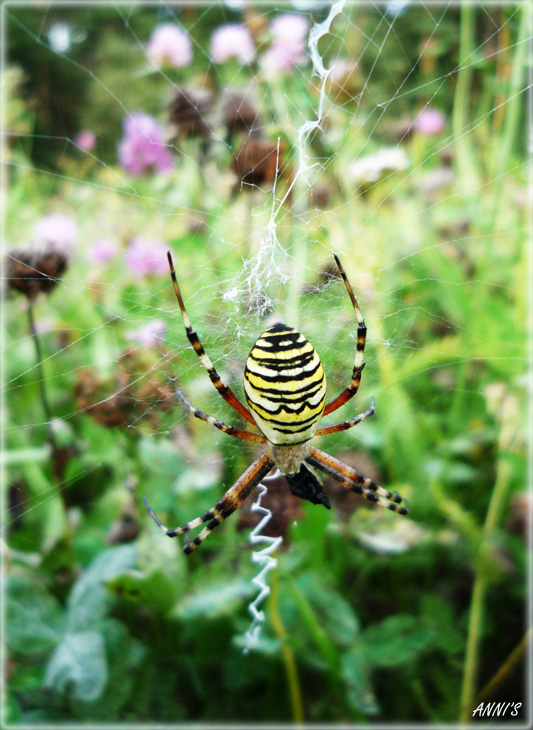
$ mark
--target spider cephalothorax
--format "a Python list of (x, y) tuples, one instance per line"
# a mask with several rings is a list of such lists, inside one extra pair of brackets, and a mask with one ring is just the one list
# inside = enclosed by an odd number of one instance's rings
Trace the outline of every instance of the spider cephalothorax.
[(374, 414), (374, 399), (367, 411), (349, 420), (318, 429), (320, 418), (333, 412), (353, 397), (358, 389), (364, 364), (363, 360), (366, 335), (366, 327), (351, 286), (337, 256), (335, 260), (353, 305), (358, 322), (357, 345), (351, 384), (338, 396), (326, 404), (326, 379), (320, 359), (313, 347), (300, 332), (282, 323), (276, 324), (263, 333), (253, 347), (247, 360), (244, 377), (244, 388), (249, 410), (244, 407), (228, 386), (224, 385), (192, 327), (183, 302), (169, 252), (168, 257), (174, 287), (189, 340), (219, 393), (241, 416), (260, 430), (259, 434), (231, 427), (196, 409), (178, 392), (178, 396), (194, 415), (232, 436), (265, 444), (265, 448), (261, 455), (213, 507), (203, 515), (178, 528), (167, 529), (154, 514), (145, 499), (148, 511), (166, 535), (174, 537), (208, 523), (192, 542), (187, 542), (184, 551), (189, 554), (209, 535), (212, 530), (237, 509), (274, 466), (286, 476), (292, 494), (330, 509), (330, 502), (312, 468), (322, 471), (346, 487), (381, 506), (405, 515), (408, 508), (399, 505), (403, 501), (399, 493), (392, 493), (331, 456), (315, 448), (310, 442), (313, 437), (349, 429)]

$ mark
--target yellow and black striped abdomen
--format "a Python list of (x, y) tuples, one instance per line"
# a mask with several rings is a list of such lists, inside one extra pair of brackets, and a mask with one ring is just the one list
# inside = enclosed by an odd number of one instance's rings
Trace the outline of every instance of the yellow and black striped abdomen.
[(244, 377), (244, 388), (247, 401), (258, 427), (271, 443), (279, 445), (289, 445), (309, 440), (314, 434), (324, 409), (326, 396), (326, 381), (323, 367), (315, 350), (302, 334), (285, 324), (276, 324), (261, 335), (253, 347), (247, 360)]

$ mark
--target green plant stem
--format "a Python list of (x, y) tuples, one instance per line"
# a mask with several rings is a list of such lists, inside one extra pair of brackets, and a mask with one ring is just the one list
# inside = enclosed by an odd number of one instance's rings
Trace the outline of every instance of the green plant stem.
[[(484, 602), (488, 584), (484, 560), (478, 560), (475, 574), (469, 620), (467, 645), (461, 699), (459, 723), (466, 724), (471, 718), (471, 711), (474, 700), (479, 661), (479, 652), (484, 616)], [(509, 463), (500, 457), (498, 463), (496, 479), (483, 529), (483, 534), (481, 547), (482, 551), (490, 541), (499, 521), (511, 475), (511, 469)]]
[(374, 338), (377, 343), (377, 356), (381, 385), (382, 398), (377, 400), (381, 420), (386, 438), (386, 450), (391, 464), (397, 463), (397, 452), (401, 453), (404, 460), (410, 464), (410, 480), (414, 483), (424, 483), (420, 473), (420, 465), (422, 461), (420, 450), (420, 435), (410, 398), (398, 375), (399, 368), (386, 344), (386, 340), (381, 320), (376, 316), (370, 321), (369, 331), (373, 332)]
[(467, 723), (471, 717), (471, 709), (475, 692), (475, 685), (478, 667), (478, 653), (483, 621), (484, 607), (484, 598), (487, 585), (483, 576), (478, 574), (474, 582), (470, 611), (467, 648), (466, 654), (461, 701), (461, 709), (459, 722), (463, 724)]
[(28, 317), (29, 325), (35, 349), (36, 357), (36, 364), (39, 376), (39, 384), (41, 401), (47, 425), (49, 437), (49, 442), (51, 446), (53, 456), (57, 451), (57, 446), (53, 432), (51, 411), (46, 390), (44, 372), (42, 361), (42, 353), (38, 334), (36, 329), (33, 308), (33, 304), (31, 300), (28, 301)]
[(533, 636), (533, 629), (531, 626), (522, 639), (489, 682), (484, 687), (479, 696), (476, 706), (481, 702), (486, 700), (495, 694), (496, 690), (507, 680), (513, 671), (517, 664), (523, 657), (528, 644), (531, 640)]
[(420, 679), (416, 679), (411, 684), (412, 690), (415, 697), (418, 701), (420, 707), (425, 714), (433, 723), (438, 724), (440, 718), (438, 717), (436, 712), (433, 709), (431, 703), (428, 699), (422, 683)]
[(270, 605), (270, 616), (273, 628), (280, 641), (282, 649), (282, 654), (286, 672), (293, 718), (295, 725), (302, 726), (304, 722), (304, 712), (296, 662), (293, 651), (287, 643), (287, 636), (279, 612), (279, 569), (275, 568), (272, 575)]
[(470, 97), (472, 73), (472, 67), (469, 60), (474, 47), (475, 15), (476, 8), (471, 2), (463, 0), (461, 7), (459, 65), (453, 112), (453, 129), (457, 151), (457, 157), (461, 178), (468, 179), (471, 175), (471, 166), (472, 160), (471, 151), (471, 142), (465, 133), (470, 117)]
[(531, 32), (532, 20), (532, 6), (525, 3), (522, 8), (522, 14), (518, 40), (515, 53), (511, 75), (509, 82), (509, 101), (506, 107), (506, 111), (503, 134), (499, 146), (499, 152), (494, 173), (495, 183), (493, 203), (494, 219), (494, 229), (497, 229), (499, 214), (501, 208), (502, 190), (505, 179), (504, 174), (505, 168), (508, 163), (518, 131), (521, 110), (524, 104), (524, 97), (520, 90), (526, 69), (527, 54), (531, 44), (526, 41)]
[(288, 586), (292, 597), (299, 614), (311, 637), (330, 668), (330, 678), (334, 684), (339, 674), (339, 663), (336, 648), (329, 639), (327, 634), (317, 621), (315, 614), (307, 599), (295, 582), (290, 577), (288, 580)]

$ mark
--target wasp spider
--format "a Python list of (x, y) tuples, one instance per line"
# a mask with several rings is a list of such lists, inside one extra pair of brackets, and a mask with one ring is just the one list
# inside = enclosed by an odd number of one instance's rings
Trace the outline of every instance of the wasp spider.
[[(294, 495), (330, 509), (330, 502), (309, 465), (327, 474), (348, 489), (381, 506), (403, 515), (407, 514), (407, 508), (401, 505), (402, 497), (383, 488), (353, 469), (310, 444), (312, 438), (349, 429), (374, 414), (374, 398), (367, 410), (351, 419), (317, 429), (321, 417), (334, 412), (356, 394), (361, 380), (366, 334), (366, 327), (351, 286), (337, 255), (335, 260), (354, 308), (357, 320), (357, 345), (351, 384), (339, 395), (326, 404), (326, 379), (320, 359), (313, 347), (300, 332), (284, 324), (276, 324), (263, 333), (254, 345), (247, 360), (244, 375), (244, 389), (249, 411), (238, 399), (228, 386), (223, 383), (191, 325), (176, 278), (170, 251), (168, 257), (173, 284), (188, 338), (215, 387), (227, 403), (248, 422), (261, 430), (259, 434), (231, 427), (193, 407), (179, 391), (177, 396), (196, 417), (237, 438), (266, 444), (262, 454), (210, 510), (180, 527), (167, 530), (144, 499), (148, 511), (162, 531), (169, 537), (185, 534), (187, 542), (183, 551), (188, 554), (195, 550), (215, 528), (240, 507), (245, 499), (275, 466), (284, 474)], [(187, 538), (189, 531), (208, 523), (190, 543)]]

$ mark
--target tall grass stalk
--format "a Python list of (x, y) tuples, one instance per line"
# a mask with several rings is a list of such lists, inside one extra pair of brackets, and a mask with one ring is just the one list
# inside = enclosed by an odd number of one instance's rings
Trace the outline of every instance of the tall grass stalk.
[(533, 10), (531, 4), (523, 4), (519, 34), (509, 84), (508, 96), (510, 101), (506, 106), (503, 134), (498, 145), (499, 150), (494, 171), (495, 184), (493, 198), (494, 229), (497, 230), (502, 197), (502, 190), (505, 179), (504, 174), (506, 167), (511, 167), (509, 160), (513, 150), (513, 146), (517, 138), (519, 127), (520, 116), (523, 109), (525, 96), (520, 93), (526, 70), (526, 63), (528, 51), (531, 47), (531, 42), (527, 39), (531, 37), (532, 29)]
[(468, 182), (472, 176), (471, 140), (465, 130), (470, 121), (471, 113), (470, 99), (472, 75), (473, 70), (469, 60), (475, 46), (475, 13), (476, 9), (473, 3), (468, 0), (463, 0), (461, 5), (460, 40), (459, 55), (459, 65), (453, 112), (453, 128), (460, 176), (466, 188), (470, 186)]
[(470, 721), (476, 693), (476, 685), (479, 663), (479, 655), (484, 619), (485, 598), (490, 580), (487, 575), (487, 548), (493, 540), (501, 517), (511, 481), (512, 469), (506, 453), (513, 447), (517, 429), (516, 404), (514, 399), (507, 396), (501, 405), (502, 425), (499, 440), (499, 456), (497, 466), (496, 479), (485, 521), (480, 549), (476, 566), (469, 620), (468, 634), (461, 699), (459, 722), (463, 724)]
[(334, 684), (340, 674), (338, 654), (335, 646), (330, 640), (327, 633), (320, 624), (311, 605), (294, 580), (288, 577), (288, 587), (295, 606), (303, 622), (316, 646), (329, 666), (330, 668), (330, 678)]
[(521, 640), (492, 678), (485, 686), (478, 697), (478, 703), (492, 698), (503, 683), (509, 680), (518, 663), (523, 660), (527, 648), (533, 637), (533, 627), (530, 627)]
[(304, 712), (297, 668), (294, 654), (291, 648), (287, 643), (287, 636), (279, 612), (279, 568), (276, 567), (272, 574), (271, 592), (270, 601), (270, 618), (275, 632), (280, 640), (287, 679), (291, 706), (294, 723), (298, 726), (304, 725)]
[(35, 350), (36, 358), (36, 365), (39, 377), (39, 385), (41, 401), (46, 421), (48, 432), (48, 438), (52, 451), (53, 458), (57, 451), (57, 446), (53, 430), (51, 411), (47, 394), (44, 374), (42, 352), (39, 338), (35, 323), (33, 308), (33, 304), (29, 299), (27, 311), (29, 326)]
[[(373, 317), (369, 329), (373, 333), (377, 346), (377, 360), (381, 385), (380, 391), (377, 395), (377, 407), (379, 411), (380, 422), (386, 436), (385, 449), (391, 464), (400, 466), (405, 463), (409, 463), (409, 479), (414, 483), (422, 483), (421, 474), (421, 467), (422, 461), (419, 430), (415, 412), (408, 393), (400, 381), (398, 375), (399, 368), (391, 352), (384, 334), (381, 319)], [(403, 470), (393, 474), (395, 479), (401, 479), (404, 475)], [(402, 459), (398, 460), (397, 453), (402, 454)]]
[(43, 363), (43, 359), (39, 336), (36, 328), (33, 309), (33, 303), (29, 299), (27, 308), (29, 326), (34, 344), (36, 357), (36, 364), (39, 377), (39, 384), (42, 407), (45, 415), (48, 433), (48, 440), (51, 449), (52, 465), (52, 470), (57, 488), (58, 501), (53, 503), (58, 509), (51, 523), (55, 525), (57, 530), (50, 542), (51, 545), (57, 536), (62, 535), (66, 538), (65, 543), (69, 558), (69, 566), (73, 566), (72, 547), (72, 541), (73, 535), (71, 527), (66, 519), (67, 506), (60, 468), (61, 458), (61, 450), (58, 446), (54, 433), (52, 421), (52, 414), (47, 394)]

